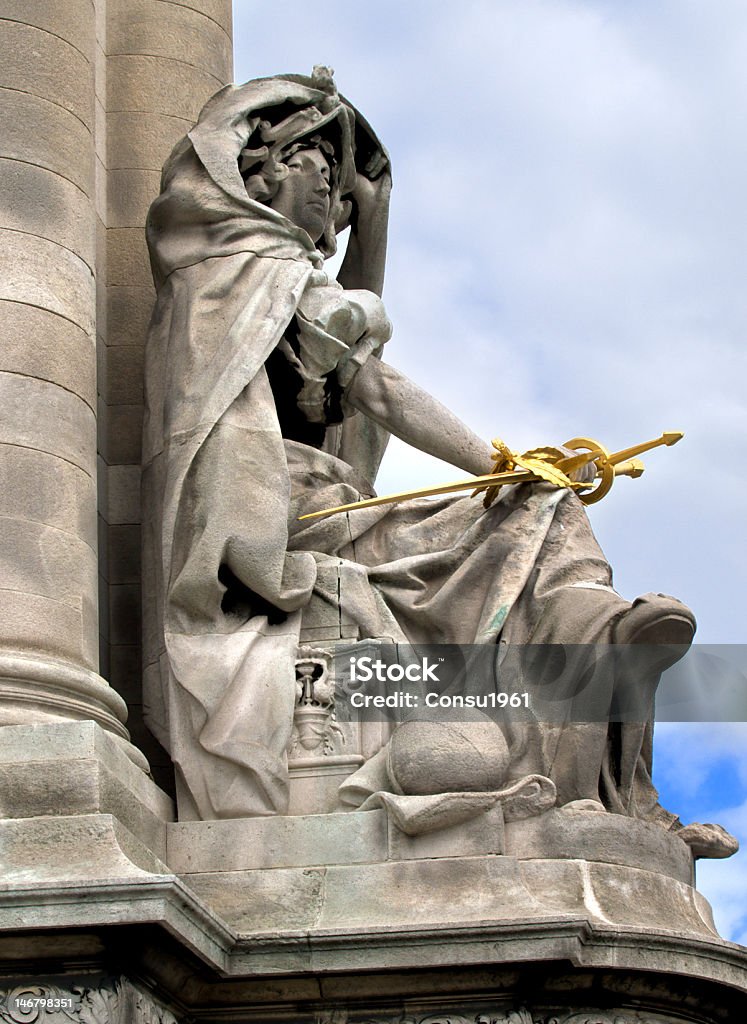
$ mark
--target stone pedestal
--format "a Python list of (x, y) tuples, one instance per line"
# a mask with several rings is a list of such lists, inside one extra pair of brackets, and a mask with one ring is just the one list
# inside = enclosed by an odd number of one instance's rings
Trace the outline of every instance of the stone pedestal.
[[(707, 902), (694, 890), (690, 850), (676, 837), (653, 826), (611, 815), (553, 810), (533, 819), (505, 822), (496, 807), (468, 826), (412, 837), (393, 826), (383, 810), (211, 822), (174, 823), (172, 803), (129, 761), (112, 738), (91, 722), (0, 729), (0, 792), (2, 796), (0, 914), (0, 1020), (83, 1021), (99, 1024), (186, 1024), (190, 1022), (373, 1022), (388, 1024), (639, 1024), (727, 1024), (747, 1015), (747, 952), (717, 937)], [(66, 1015), (13, 1016), (9, 1001), (32, 990), (40, 998), (74, 998), (76, 1008)]]
[(357, 755), (341, 755), (317, 759), (299, 760), (289, 765), (290, 781), (290, 794), (288, 812), (290, 816), (310, 814), (332, 813), (342, 809), (338, 794), (339, 785), (363, 763), (363, 758)]

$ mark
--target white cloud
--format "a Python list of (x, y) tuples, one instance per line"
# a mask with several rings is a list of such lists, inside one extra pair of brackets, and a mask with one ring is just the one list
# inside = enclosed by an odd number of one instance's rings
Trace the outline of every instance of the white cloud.
[(659, 723), (655, 735), (655, 767), (658, 766), (657, 781), (669, 810), (681, 814), (686, 823), (692, 820), (720, 823), (739, 839), (742, 850), (728, 861), (698, 861), (696, 873), (698, 887), (712, 905), (717, 925), (723, 936), (743, 943), (747, 937), (747, 858), (743, 852), (747, 847), (747, 765), (747, 723)]
[[(694, 723), (661, 723), (657, 726), (656, 739), (656, 756), (666, 758), (666, 766), (660, 774), (669, 785), (675, 784), (685, 793), (697, 793), (706, 782), (715, 765), (728, 759), (730, 773), (747, 787), (747, 723), (698, 722)], [(732, 822), (738, 820), (738, 811), (729, 810), (728, 798), (724, 800), (717, 791), (712, 790), (709, 794), (711, 812), (728, 813)], [(747, 838), (747, 807), (740, 827)]]

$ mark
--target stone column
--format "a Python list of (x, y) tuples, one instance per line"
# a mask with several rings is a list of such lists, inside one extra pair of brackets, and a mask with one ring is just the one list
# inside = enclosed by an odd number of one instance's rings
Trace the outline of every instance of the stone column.
[(144, 758), (127, 743), (125, 703), (98, 674), (97, 603), (95, 349), (96, 277), (94, 141), (95, 16), (92, 0), (5, 0), (0, 21), (0, 156), (3, 200), (0, 206), (0, 305), (3, 325), (0, 358), (0, 724), (24, 724), (65, 719), (93, 719), (125, 743), (133, 759), (145, 764)]

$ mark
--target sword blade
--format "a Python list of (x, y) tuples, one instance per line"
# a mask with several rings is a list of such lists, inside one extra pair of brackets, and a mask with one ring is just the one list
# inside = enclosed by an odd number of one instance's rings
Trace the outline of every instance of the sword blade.
[(350, 510), (374, 507), (410, 499), (437, 496), (467, 490), (480, 490), (491, 486), (536, 481), (540, 479), (534, 474), (524, 470), (498, 474), (487, 474), (445, 484), (375, 497), (298, 516), (299, 520), (307, 520)]

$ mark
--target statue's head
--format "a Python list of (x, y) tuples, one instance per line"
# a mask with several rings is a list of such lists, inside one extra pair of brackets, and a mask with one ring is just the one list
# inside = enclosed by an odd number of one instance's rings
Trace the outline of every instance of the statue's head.
[[(249, 119), (250, 135), (239, 157), (239, 167), (248, 196), (283, 214), (309, 234), (318, 249), (328, 256), (336, 251), (336, 231), (344, 221), (342, 198), (354, 186), (361, 139), (365, 136), (363, 151), (370, 160), (370, 129), (354, 110), (337, 92), (330, 69), (316, 66), (311, 77), (290, 75), (271, 80), (278, 102), (265, 106)], [(313, 101), (299, 102), (299, 85), (307, 87), (307, 95), (314, 97)], [(290, 86), (286, 95), (293, 94), (293, 100), (281, 100), (283, 80)]]
[(341, 154), (332, 132), (322, 132), (301, 137), (267, 158), (258, 169), (255, 164), (254, 173), (244, 174), (245, 186), (249, 196), (282, 214), (309, 234), (313, 242), (328, 256), (336, 250), (336, 223), (339, 219), (341, 210)]
[(336, 199), (339, 199), (339, 182), (335, 173), (337, 166), (332, 146), (320, 138), (313, 138), (307, 144), (301, 143), (281, 161), (288, 173), (279, 182), (275, 193), (267, 203), (271, 208), (281, 213), (298, 226), (306, 230), (315, 244), (323, 237), (329, 223), (332, 204), (331, 194), (334, 186)]

